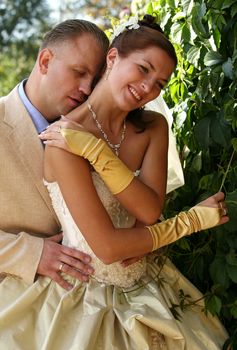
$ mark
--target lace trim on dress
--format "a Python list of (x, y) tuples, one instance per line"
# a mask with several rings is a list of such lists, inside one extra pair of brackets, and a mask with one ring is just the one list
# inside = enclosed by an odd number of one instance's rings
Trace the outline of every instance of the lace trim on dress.
[[(146, 259), (144, 258), (137, 262), (127, 267), (123, 267), (120, 262), (118, 262), (108, 265), (105, 264), (98, 259), (86, 241), (82, 233), (75, 223), (70, 213), (64, 200), (57, 182), (49, 183), (44, 180), (44, 183), (48, 189), (54, 209), (61, 223), (64, 234), (63, 240), (63, 244), (80, 250), (90, 255), (92, 259), (92, 263), (91, 264), (95, 271), (93, 277), (100, 282), (107, 284), (117, 285), (118, 287), (127, 288), (131, 287), (139, 280), (146, 270)], [(92, 172), (92, 178), (97, 192), (115, 227), (124, 228), (133, 227), (135, 223), (136, 219), (124, 209), (115, 196), (113, 196), (97, 172)]]

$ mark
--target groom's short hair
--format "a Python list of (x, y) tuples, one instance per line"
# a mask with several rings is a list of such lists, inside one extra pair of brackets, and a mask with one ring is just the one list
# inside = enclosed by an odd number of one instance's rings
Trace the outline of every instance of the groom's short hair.
[(45, 34), (40, 49), (41, 50), (47, 47), (54, 46), (63, 42), (64, 41), (69, 40), (75, 38), (84, 34), (89, 34), (94, 37), (105, 54), (107, 53), (109, 45), (109, 41), (106, 35), (98, 26), (91, 22), (86, 20), (78, 19), (72, 19), (61, 22), (57, 25), (51, 30)]

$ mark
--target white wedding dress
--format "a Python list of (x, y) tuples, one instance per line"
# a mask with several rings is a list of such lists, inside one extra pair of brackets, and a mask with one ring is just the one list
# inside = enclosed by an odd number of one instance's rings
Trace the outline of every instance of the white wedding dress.
[[(75, 224), (64, 201), (57, 183), (46, 183), (55, 210), (62, 225), (62, 229), (64, 233), (63, 244), (79, 249), (91, 255), (95, 272), (88, 283), (77, 281), (65, 275), (63, 276), (74, 284), (74, 288), (70, 291), (66, 291), (49, 278), (41, 277), (31, 286), (25, 284), (22, 280), (9, 276), (0, 285), (0, 350), (7, 350), (160, 350), (220, 350), (228, 335), (218, 319), (204, 314), (202, 302), (183, 311), (177, 307), (179, 319), (175, 318), (172, 312), (172, 306), (180, 303), (179, 294), (181, 290), (194, 300), (198, 300), (202, 295), (175, 267), (169, 260), (160, 253), (152, 254), (136, 263), (125, 268), (118, 262), (110, 265), (105, 265), (97, 258), (88, 245), (82, 234)], [(99, 196), (116, 227), (132, 227), (136, 220), (126, 211), (109, 191), (97, 173), (93, 172), (92, 177)]]

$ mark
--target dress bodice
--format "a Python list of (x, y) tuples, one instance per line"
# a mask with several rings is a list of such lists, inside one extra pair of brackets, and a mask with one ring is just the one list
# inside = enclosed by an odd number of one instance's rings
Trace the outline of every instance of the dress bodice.
[[(142, 275), (146, 269), (146, 263), (145, 258), (127, 267), (123, 267), (119, 261), (112, 264), (107, 265), (98, 259), (86, 241), (83, 235), (75, 223), (70, 213), (64, 200), (57, 182), (49, 183), (45, 181), (45, 185), (47, 186), (52, 202), (55, 211), (61, 223), (63, 232), (63, 244), (80, 250), (90, 255), (92, 259), (91, 265), (94, 269), (94, 276), (98, 281), (126, 288), (132, 286)], [(135, 218), (126, 211), (115, 197), (111, 193), (101, 178), (96, 172), (92, 172), (92, 179), (98, 194), (115, 227), (118, 228), (128, 228), (133, 226), (135, 222)], [(98, 231), (100, 228), (98, 225)]]

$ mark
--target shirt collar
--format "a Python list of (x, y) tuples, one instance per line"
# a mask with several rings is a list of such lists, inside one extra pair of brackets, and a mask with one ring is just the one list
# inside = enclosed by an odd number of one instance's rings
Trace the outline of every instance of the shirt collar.
[(19, 84), (18, 89), (19, 96), (28, 112), (36, 129), (38, 133), (40, 133), (46, 129), (49, 124), (49, 123), (47, 120), (37, 109), (30, 101), (27, 96), (25, 92), (25, 85), (27, 81), (27, 79), (25, 79)]

